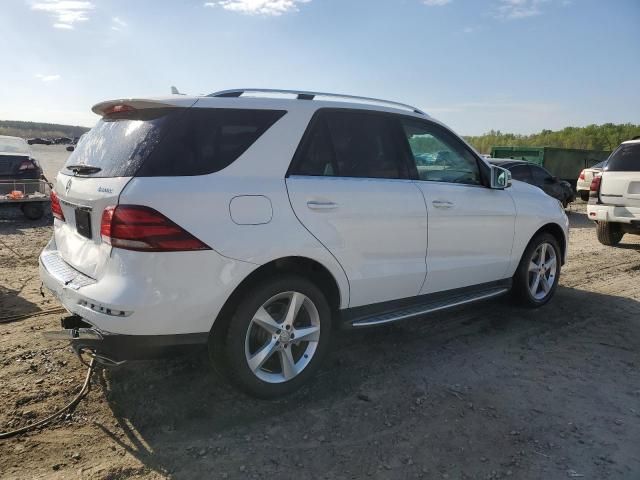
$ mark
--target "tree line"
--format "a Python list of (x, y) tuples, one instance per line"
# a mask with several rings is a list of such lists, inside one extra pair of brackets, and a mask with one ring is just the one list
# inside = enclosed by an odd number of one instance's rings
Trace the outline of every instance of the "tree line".
[(78, 137), (89, 130), (89, 128), (79, 126), (75, 126), (36, 122), (0, 120), (0, 135), (15, 136), (26, 138), (39, 137), (49, 138), (62, 137), (70, 137), (68, 138)]
[(528, 135), (505, 133), (498, 130), (494, 130), (479, 136), (466, 136), (465, 139), (481, 153), (490, 154), (492, 146), (530, 146), (568, 148), (612, 151), (623, 141), (628, 140), (640, 135), (640, 125), (628, 123), (622, 124), (605, 123), (601, 125), (589, 125), (585, 127), (567, 127), (559, 131), (543, 130), (541, 132)]

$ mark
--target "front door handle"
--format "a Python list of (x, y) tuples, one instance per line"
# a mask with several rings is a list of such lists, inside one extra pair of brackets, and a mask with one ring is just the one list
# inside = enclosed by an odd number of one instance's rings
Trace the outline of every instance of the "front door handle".
[(313, 210), (330, 210), (335, 209), (339, 206), (335, 203), (330, 201), (308, 201), (307, 204), (308, 208), (312, 209)]
[(454, 207), (454, 203), (449, 201), (435, 200), (433, 202), (432, 200), (432, 205), (436, 208), (446, 209)]

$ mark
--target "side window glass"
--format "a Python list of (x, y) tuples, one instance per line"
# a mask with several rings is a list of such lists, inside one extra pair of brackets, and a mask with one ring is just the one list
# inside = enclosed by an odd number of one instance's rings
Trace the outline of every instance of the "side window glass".
[(403, 119), (401, 121), (418, 173), (420, 180), (478, 185), (482, 184), (479, 168), (476, 159), (460, 141), (453, 135), (437, 125)]
[(515, 165), (510, 170), (512, 174), (513, 179), (529, 183), (532, 183), (532, 178), (529, 167), (528, 165)]
[(296, 156), (291, 174), (299, 175), (375, 178), (408, 178), (406, 168), (401, 168), (400, 159), (393, 134), (392, 125), (385, 116), (349, 111), (332, 111), (319, 113), (307, 138), (306, 144)]
[(531, 168), (533, 176), (534, 183), (537, 185), (542, 185), (544, 184), (546, 179), (552, 176), (551, 175), (551, 174), (545, 170), (539, 167), (535, 166), (531, 166), (530, 169)]

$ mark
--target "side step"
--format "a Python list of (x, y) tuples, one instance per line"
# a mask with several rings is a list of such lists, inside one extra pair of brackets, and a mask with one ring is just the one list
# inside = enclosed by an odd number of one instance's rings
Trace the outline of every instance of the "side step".
[(411, 304), (391, 309), (378, 310), (378, 313), (372, 313), (354, 316), (347, 320), (347, 324), (352, 327), (362, 327), (385, 324), (418, 316), (483, 300), (503, 295), (510, 290), (510, 281), (507, 285), (503, 282), (501, 285), (497, 285), (487, 288), (470, 290), (468, 289), (463, 289), (446, 294), (427, 295), (416, 299), (418, 303), (412, 302)]

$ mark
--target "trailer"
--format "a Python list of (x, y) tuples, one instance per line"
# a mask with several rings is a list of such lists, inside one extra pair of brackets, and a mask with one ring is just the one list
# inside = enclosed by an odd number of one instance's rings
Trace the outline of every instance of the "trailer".
[(32, 179), (28, 180), (0, 180), (0, 208), (13, 207), (19, 207), (26, 218), (32, 220), (36, 220), (42, 218), (50, 203), (51, 184), (42, 179)]
[(570, 183), (575, 191), (577, 179), (583, 169), (588, 168), (605, 159), (610, 155), (610, 151), (558, 148), (550, 147), (496, 146), (492, 148), (491, 155), (493, 158), (523, 160), (534, 163), (543, 167), (555, 176)]

